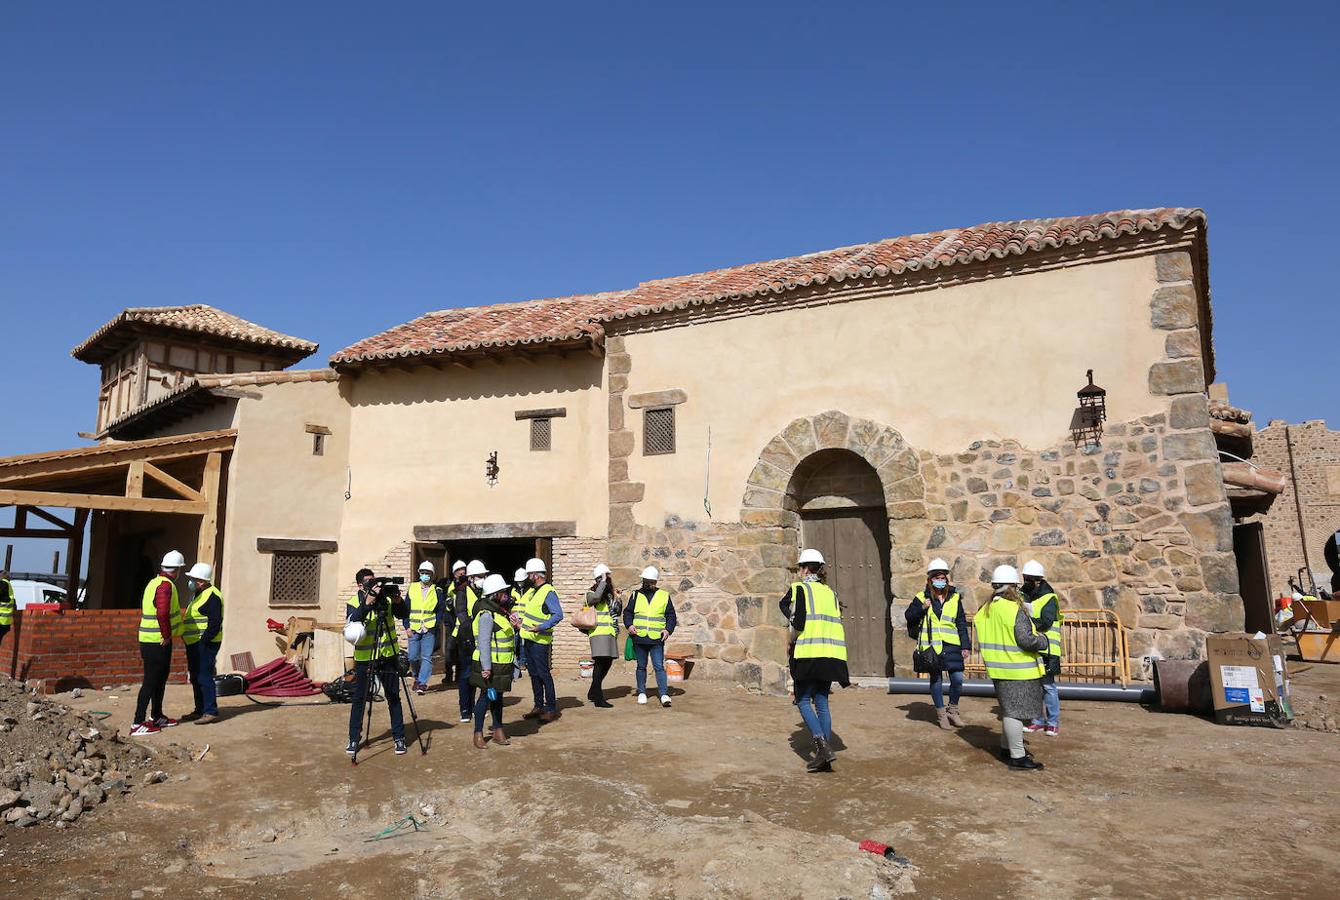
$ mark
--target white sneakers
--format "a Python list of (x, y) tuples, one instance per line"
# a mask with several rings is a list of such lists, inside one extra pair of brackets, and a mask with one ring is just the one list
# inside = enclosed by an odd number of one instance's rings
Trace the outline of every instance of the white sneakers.
[(638, 694), (637, 703), (640, 705), (646, 705), (648, 701), (645, 693)]
[(667, 695), (663, 695), (660, 697), (660, 701), (663, 708), (668, 708), (672, 706), (671, 698)]

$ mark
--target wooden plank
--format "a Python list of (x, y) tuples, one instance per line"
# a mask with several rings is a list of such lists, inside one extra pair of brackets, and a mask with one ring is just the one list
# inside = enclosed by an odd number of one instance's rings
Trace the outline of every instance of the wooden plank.
[(515, 420), (521, 420), (540, 418), (559, 418), (566, 417), (567, 412), (565, 408), (546, 408), (540, 409), (519, 410), (515, 412)]
[(68, 540), (67, 565), (67, 590), (66, 599), (62, 606), (68, 609), (76, 608), (77, 602), (82, 563), (84, 532), (90, 510), (80, 508), (76, 513), (74, 527)]
[(143, 460), (138, 459), (130, 461), (127, 472), (125, 493), (127, 497), (143, 497), (143, 487), (145, 471), (145, 464)]
[(196, 501), (125, 497), (112, 495), (67, 493), (8, 489), (0, 488), (0, 503), (20, 504), (62, 508), (78, 508), (199, 515), (204, 515), (205, 503)]
[(0, 538), (31, 538), (54, 539), (67, 539), (71, 536), (69, 530), (63, 530), (39, 528), (25, 528), (19, 529), (6, 527), (0, 529)]
[(201, 491), (204, 497), (204, 510), (199, 526), (197, 553), (196, 561), (208, 563), (217, 570), (216, 549), (218, 522), (219, 488), (222, 468), (222, 454), (218, 452), (211, 452), (206, 459)]
[(75, 527), (72, 523), (66, 521), (40, 508), (34, 507), (28, 509), (32, 514), (66, 531), (68, 531)]
[(330, 540), (296, 539), (275, 538), (256, 538), (257, 551), (262, 553), (285, 552), (316, 553), (332, 553), (338, 551), (338, 541)]
[(205, 499), (202, 493), (148, 462), (142, 464), (143, 473), (185, 499), (199, 501)]
[(236, 431), (227, 430), (208, 437), (157, 446), (145, 446), (143, 442), (111, 443), (105, 447), (93, 448), (73, 456), (46, 458), (36, 453), (31, 461), (23, 461), (11, 458), (12, 462), (0, 467), (0, 484), (31, 479), (38, 476), (82, 474), (108, 470), (127, 465), (132, 458), (155, 462), (197, 456), (219, 450), (231, 450), (235, 443)]
[(447, 541), (489, 539), (528, 539), (576, 536), (576, 521), (535, 521), (508, 523), (476, 523), (445, 525), (422, 525), (413, 527), (413, 538), (418, 541)]

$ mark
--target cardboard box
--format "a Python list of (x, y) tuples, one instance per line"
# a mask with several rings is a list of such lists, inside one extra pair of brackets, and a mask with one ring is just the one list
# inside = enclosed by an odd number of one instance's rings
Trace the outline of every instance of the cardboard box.
[(1292, 718), (1286, 660), (1279, 635), (1256, 637), (1245, 634), (1221, 634), (1208, 636), (1206, 640), (1206, 653), (1209, 667), (1215, 720), (1221, 724), (1238, 724), (1286, 727)]

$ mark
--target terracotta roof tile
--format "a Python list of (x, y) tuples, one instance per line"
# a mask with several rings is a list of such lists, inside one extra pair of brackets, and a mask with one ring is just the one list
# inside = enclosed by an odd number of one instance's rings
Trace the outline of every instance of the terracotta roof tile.
[(1034, 251), (1078, 245), (1138, 233), (1205, 223), (1203, 210), (1184, 208), (1115, 211), (1089, 216), (1020, 220), (900, 237), (806, 255), (645, 282), (630, 290), (432, 312), (354, 344), (331, 356), (331, 365), (339, 366), (540, 344), (598, 342), (603, 335), (602, 322), (692, 306), (705, 305), (836, 281), (868, 278), (1007, 257)]
[(266, 348), (277, 348), (300, 353), (298, 360), (318, 350), (318, 344), (268, 329), (206, 304), (192, 304), (176, 306), (127, 308), (100, 328), (71, 351), (71, 355), (86, 362), (99, 362), (105, 355), (98, 352), (99, 345), (117, 329), (136, 324), (201, 333)]

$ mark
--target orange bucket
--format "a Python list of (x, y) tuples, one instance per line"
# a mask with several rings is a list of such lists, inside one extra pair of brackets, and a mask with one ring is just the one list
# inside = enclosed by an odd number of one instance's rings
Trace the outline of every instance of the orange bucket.
[(676, 659), (665, 659), (665, 667), (667, 680), (673, 682), (682, 682), (685, 678), (685, 665), (683, 661)]

